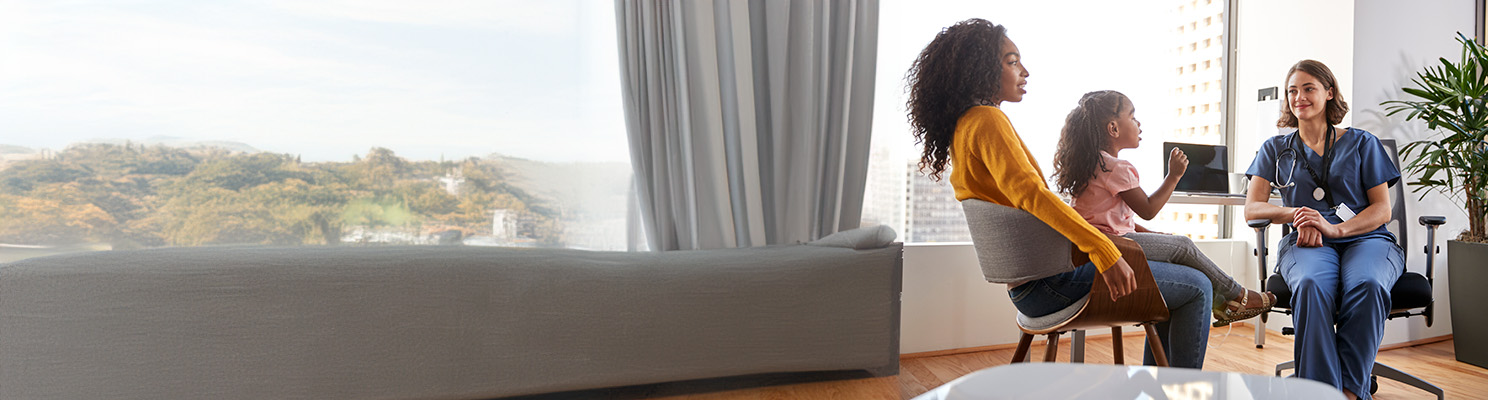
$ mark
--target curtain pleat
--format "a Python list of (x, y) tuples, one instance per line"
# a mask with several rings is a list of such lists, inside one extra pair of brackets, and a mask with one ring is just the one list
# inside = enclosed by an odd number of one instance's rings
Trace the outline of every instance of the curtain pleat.
[(616, 0), (622, 84), (635, 180), (635, 219), (651, 250), (704, 249), (804, 242), (858, 226), (866, 178), (875, 66), (878, 4), (876, 0), (704, 1), (666, 0)]

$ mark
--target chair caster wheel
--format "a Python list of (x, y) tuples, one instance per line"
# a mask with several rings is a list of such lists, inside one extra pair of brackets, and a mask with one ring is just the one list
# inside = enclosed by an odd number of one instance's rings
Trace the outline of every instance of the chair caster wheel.
[(1370, 386), (1369, 392), (1373, 395), (1378, 391), (1379, 387), (1377, 376), (1371, 375)]

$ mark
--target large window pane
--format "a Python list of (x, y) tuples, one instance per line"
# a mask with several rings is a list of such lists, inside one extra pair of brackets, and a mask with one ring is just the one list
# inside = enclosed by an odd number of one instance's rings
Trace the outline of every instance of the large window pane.
[[(943, 28), (966, 18), (979, 17), (1009, 27), (1009, 37), (1018, 44), (1030, 73), (1027, 95), (1022, 102), (1002, 105), (1046, 175), (1053, 173), (1053, 157), (1063, 120), (1084, 92), (1105, 89), (1119, 90), (1132, 98), (1144, 128), (1142, 147), (1123, 151), (1119, 156), (1135, 164), (1149, 193), (1162, 182), (1164, 157), (1161, 143), (1167, 141), (1223, 145), (1222, 121), (1224, 32), (1223, 0), (1192, 0), (1145, 2), (1117, 2), (1090, 0), (1055, 2), (998, 2), (945, 0), (914, 2), (891, 1), (882, 3), (873, 153), (864, 210), (864, 224), (890, 224), (906, 242), (969, 242), (960, 208), (945, 182), (932, 182), (914, 166), (920, 152), (910, 133), (906, 117), (904, 75), (920, 50)], [(1169, 204), (1156, 220), (1141, 222), (1150, 228), (1201, 238), (1217, 237), (1218, 207)]]
[(620, 101), (612, 2), (592, 0), (514, 1), (319, 1), (204, 2), (182, 1), (25, 1), (0, 3), (0, 247), (3, 257), (85, 249), (234, 244), (456, 244), (624, 249), (624, 198), (630, 176)]

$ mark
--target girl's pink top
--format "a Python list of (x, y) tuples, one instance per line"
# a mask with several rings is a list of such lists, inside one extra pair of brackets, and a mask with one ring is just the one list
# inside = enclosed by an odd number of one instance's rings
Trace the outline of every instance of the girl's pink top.
[(1098, 170), (1085, 189), (1074, 197), (1071, 206), (1089, 223), (1101, 231), (1117, 235), (1124, 235), (1135, 231), (1135, 213), (1120, 197), (1119, 193), (1139, 187), (1139, 178), (1135, 167), (1130, 163), (1112, 156), (1104, 151), (1100, 152), (1108, 171)]

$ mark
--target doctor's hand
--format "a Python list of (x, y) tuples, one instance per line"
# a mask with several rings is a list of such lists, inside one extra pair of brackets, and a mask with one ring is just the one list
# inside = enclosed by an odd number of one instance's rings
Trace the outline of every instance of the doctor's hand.
[(1135, 289), (1136, 285), (1134, 274), (1130, 266), (1123, 258), (1119, 258), (1112, 266), (1102, 273), (1112, 299), (1114, 301), (1130, 293)]
[(1312, 227), (1297, 227), (1297, 240), (1296, 245), (1299, 247), (1318, 247), (1322, 246), (1322, 234)]
[(1343, 236), (1340, 229), (1322, 216), (1318, 211), (1307, 207), (1299, 207), (1294, 210), (1293, 219), (1293, 225), (1299, 229), (1304, 228), (1311, 228), (1323, 237), (1332, 238)]

